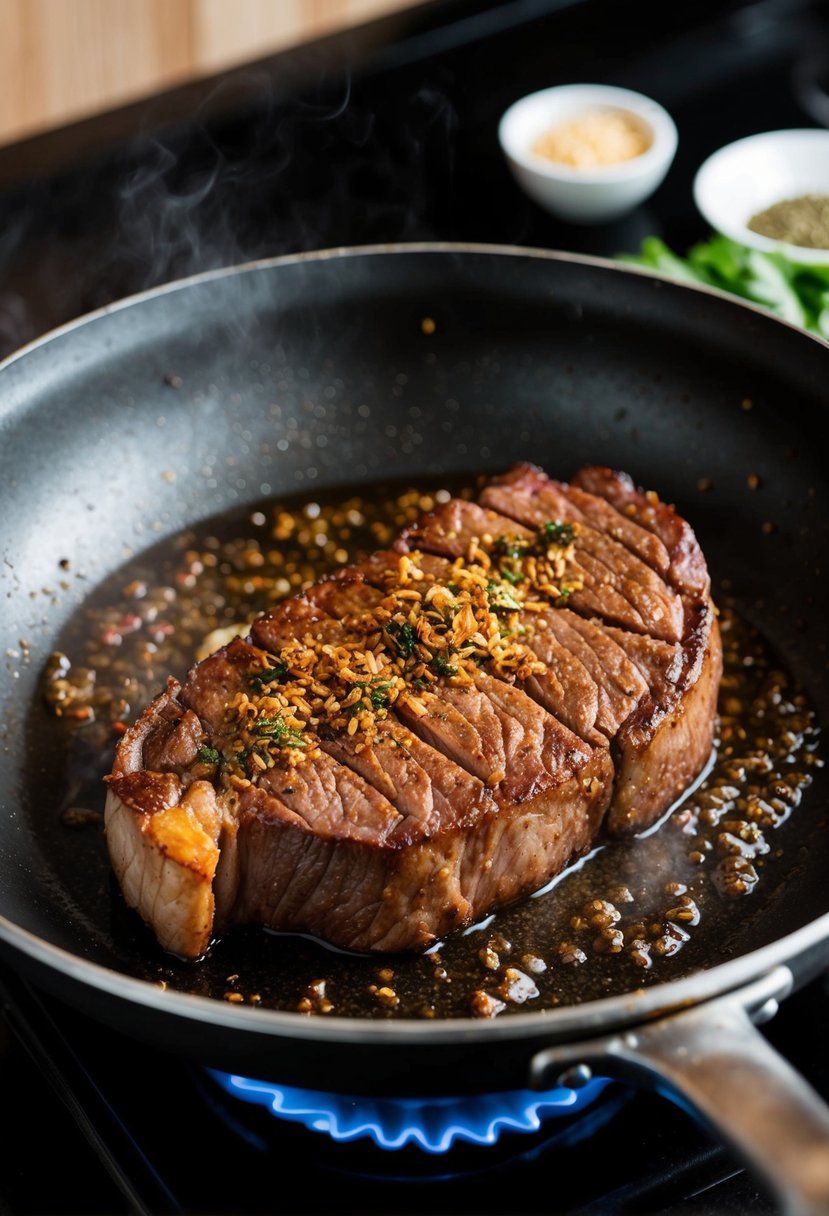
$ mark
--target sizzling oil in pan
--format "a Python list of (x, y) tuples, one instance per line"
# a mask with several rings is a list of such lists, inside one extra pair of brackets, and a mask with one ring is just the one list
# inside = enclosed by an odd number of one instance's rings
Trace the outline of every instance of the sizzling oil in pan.
[(299, 936), (277, 935), (255, 927), (234, 929), (197, 963), (184, 963), (159, 950), (152, 935), (123, 902), (109, 866), (103, 832), (104, 774), (110, 770), (116, 738), (172, 673), (180, 678), (206, 645), (211, 650), (261, 611), (321, 575), (390, 542), (401, 526), (451, 493), (472, 494), (469, 484), (447, 480), (426, 490), (387, 485), (356, 497), (333, 493), (304, 501), (269, 502), (180, 535), (128, 561), (115, 577), (95, 590), (63, 635), (43, 680), (52, 746), (66, 759), (62, 798), (45, 830), (46, 845), (69, 886), (83, 891), (91, 922), (105, 925), (132, 974), (172, 988), (228, 1001), (324, 1016), (439, 1018), (469, 1016), (491, 1017), (611, 996), (692, 973), (708, 964), (714, 942), (718, 962), (727, 957), (733, 929), (749, 915), (754, 895), (780, 884), (795, 860), (784, 845), (786, 829), (821, 762), (814, 714), (762, 638), (718, 591), (725, 656), (718, 745), (709, 770), (676, 808), (645, 836), (601, 847), (537, 895), (452, 938), (425, 956), (354, 957)]

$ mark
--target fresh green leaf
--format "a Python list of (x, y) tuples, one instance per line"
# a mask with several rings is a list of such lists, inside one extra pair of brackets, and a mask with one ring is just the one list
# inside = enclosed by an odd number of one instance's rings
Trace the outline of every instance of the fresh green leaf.
[(787, 267), (775, 256), (752, 250), (747, 257), (747, 284), (750, 290), (750, 298), (766, 306), (784, 319), (795, 325), (803, 327), (807, 325), (806, 313), (791, 280), (791, 273), (787, 274)]
[(649, 269), (681, 282), (700, 284), (728, 292), (761, 307), (793, 324), (829, 340), (829, 267), (796, 262), (778, 253), (755, 250), (720, 234), (712, 234), (709, 239), (696, 243), (683, 256), (670, 249), (661, 238), (653, 236), (643, 239), (638, 254), (620, 253), (616, 261)]
[(618, 260), (654, 269), (666, 274), (673, 278), (689, 282), (699, 282), (699, 278), (690, 262), (674, 254), (660, 238), (650, 237), (643, 241), (639, 255), (619, 255)]

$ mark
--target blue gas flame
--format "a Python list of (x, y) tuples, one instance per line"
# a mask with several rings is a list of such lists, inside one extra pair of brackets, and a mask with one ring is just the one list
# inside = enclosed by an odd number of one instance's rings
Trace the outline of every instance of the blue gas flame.
[(545, 1121), (578, 1113), (594, 1102), (609, 1082), (606, 1078), (593, 1078), (577, 1089), (561, 1087), (542, 1093), (526, 1090), (451, 1097), (352, 1097), (294, 1088), (209, 1069), (214, 1079), (230, 1094), (246, 1102), (262, 1105), (284, 1120), (301, 1123), (309, 1130), (328, 1134), (333, 1140), (343, 1143), (367, 1138), (383, 1149), (395, 1150), (410, 1145), (432, 1154), (446, 1153), (458, 1140), (481, 1145), (495, 1144), (502, 1131), (537, 1132)]

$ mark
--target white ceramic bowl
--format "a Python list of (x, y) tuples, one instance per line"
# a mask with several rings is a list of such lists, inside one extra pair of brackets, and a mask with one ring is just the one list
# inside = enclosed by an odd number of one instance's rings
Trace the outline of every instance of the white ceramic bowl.
[(777, 202), (810, 194), (829, 195), (829, 130), (805, 128), (771, 131), (746, 137), (721, 148), (703, 162), (696, 174), (693, 187), (694, 200), (699, 211), (713, 230), (743, 244), (765, 251), (778, 251), (797, 262), (809, 264), (829, 264), (829, 250), (811, 248), (772, 239), (752, 231), (747, 225), (754, 215)]
[[(613, 220), (629, 212), (648, 197), (661, 184), (675, 156), (678, 140), (676, 127), (669, 113), (654, 100), (631, 90), (600, 84), (570, 84), (545, 89), (517, 100), (503, 113), (498, 130), (501, 147), (514, 178), (531, 198), (550, 213), (574, 223), (593, 224)], [(553, 127), (598, 109), (622, 110), (631, 113), (651, 140), (646, 150), (630, 159), (591, 168), (577, 167), (555, 161), (532, 150), (537, 139)]]

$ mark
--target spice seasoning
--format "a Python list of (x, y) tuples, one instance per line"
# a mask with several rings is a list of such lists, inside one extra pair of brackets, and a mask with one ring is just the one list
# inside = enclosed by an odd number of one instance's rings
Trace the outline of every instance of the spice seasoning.
[(772, 239), (803, 247), (819, 249), (829, 249), (829, 195), (808, 194), (780, 201), (754, 215), (747, 224), (749, 230)]
[(538, 156), (580, 169), (589, 169), (612, 165), (637, 157), (648, 149), (652, 141), (651, 136), (644, 124), (633, 114), (622, 109), (598, 108), (584, 112), (553, 127), (538, 138), (532, 148)]
[[(527, 1008), (527, 1000), (544, 1009), (610, 996), (698, 972), (743, 922), (754, 891), (778, 883), (791, 861), (785, 832), (822, 763), (816, 715), (757, 633), (722, 594), (719, 604), (724, 656), (719, 738), (711, 769), (658, 832), (600, 850), (534, 899), (497, 913), (498, 932), (484, 924), (443, 944), (439, 953), (396, 960), (393, 968), (320, 949), (304, 939), (239, 930), (217, 945), (197, 973), (170, 960), (147, 959), (146, 978), (162, 988), (318, 1017), (331, 1014), (377, 1018), (504, 1017)], [(359, 498), (322, 497), (318, 502), (269, 503), (170, 539), (104, 583), (76, 616), (44, 675), (44, 694), (64, 741), (73, 785), (62, 823), (76, 832), (66, 849), (109, 915), (109, 862), (90, 837), (101, 824), (100, 778), (90, 756), (99, 752), (110, 769), (112, 740), (170, 671), (184, 669), (209, 633), (252, 618), (329, 570), (389, 544), (400, 528), (451, 496), (448, 488), (397, 493), (379, 488)], [(401, 631), (382, 647), (390, 669), (408, 684), (419, 662), (423, 679), (454, 637), (454, 617), (423, 635), (440, 595), (481, 606), (480, 625), (487, 625), (484, 600), (502, 624), (513, 610), (503, 597), (509, 592), (527, 608), (548, 586), (566, 590), (572, 535), (553, 521), (536, 536), (491, 536), (457, 563), (457, 581), (445, 588), (409, 569), (410, 583), (391, 585), (421, 591), (417, 599), (392, 600), (390, 621), (400, 614)], [(303, 755), (288, 719), (282, 729), (271, 712), (290, 689), (290, 665), (278, 654), (252, 674), (247, 699), (256, 706), (238, 721), (268, 763)], [(369, 686), (343, 712), (363, 703), (367, 730), (384, 709)], [(425, 618), (417, 642), (429, 653), (409, 654), (403, 625)], [(198, 761), (208, 767), (223, 762), (218, 749), (205, 747)], [(487, 663), (523, 636), (497, 641)], [(460, 486), (453, 493), (471, 498), (473, 488)], [(313, 745), (313, 728), (300, 738)]]
[[(549, 604), (563, 604), (583, 582), (571, 567), (579, 524), (548, 521), (530, 538), (508, 535), (472, 539), (467, 555), (452, 562), (442, 579), (420, 568), (418, 552), (402, 556), (385, 571), (386, 592), (377, 591), (377, 602), (349, 615), (345, 632), (315, 637), (309, 634), (291, 640), (276, 655), (259, 650), (245, 690), (237, 692), (228, 703), (226, 716), (231, 735), (224, 750), (224, 776), (234, 785), (276, 765), (293, 766), (319, 754), (319, 727), (361, 736), (356, 751), (363, 750), (377, 732), (377, 724), (402, 697), (419, 714), (418, 693), (441, 677), (454, 684), (472, 683), (474, 673), (484, 664), (506, 680), (525, 679), (546, 669), (519, 637), (529, 626), (520, 623), (520, 613), (537, 611)], [(490, 775), (490, 785), (504, 779), (500, 770)], [(203, 747), (197, 758), (200, 776), (205, 762)]]

